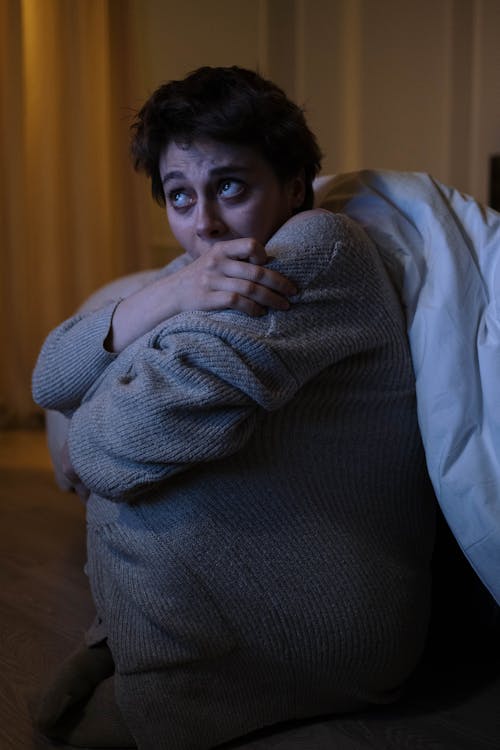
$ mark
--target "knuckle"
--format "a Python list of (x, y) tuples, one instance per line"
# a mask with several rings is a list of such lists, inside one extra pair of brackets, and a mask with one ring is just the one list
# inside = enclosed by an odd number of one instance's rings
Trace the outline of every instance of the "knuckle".
[(212, 272), (216, 270), (219, 262), (219, 258), (217, 254), (210, 252), (205, 257), (205, 267), (208, 272)]
[(254, 277), (256, 282), (260, 282), (265, 278), (266, 274), (264, 267), (260, 266), (255, 266), (254, 271)]
[(249, 255), (254, 255), (258, 254), (259, 249), (259, 245), (257, 241), (253, 238), (249, 238), (247, 242), (247, 250)]
[(200, 287), (202, 291), (207, 292), (210, 290), (211, 286), (210, 278), (210, 274), (206, 272), (202, 274), (201, 274), (199, 278)]

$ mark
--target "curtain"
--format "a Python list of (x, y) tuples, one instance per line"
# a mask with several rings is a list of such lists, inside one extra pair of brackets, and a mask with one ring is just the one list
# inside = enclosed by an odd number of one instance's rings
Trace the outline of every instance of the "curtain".
[(0, 343), (2, 347), (0, 374), (0, 426), (26, 426), (40, 420), (40, 412), (31, 401), (30, 380), (36, 357), (45, 336), (56, 325), (71, 314), (87, 295), (112, 278), (152, 265), (146, 240), (147, 191), (143, 179), (134, 174), (128, 158), (129, 129), (133, 108), (139, 106), (143, 97), (135, 80), (136, 60), (130, 0), (0, 0), (0, 228), (1, 258)]

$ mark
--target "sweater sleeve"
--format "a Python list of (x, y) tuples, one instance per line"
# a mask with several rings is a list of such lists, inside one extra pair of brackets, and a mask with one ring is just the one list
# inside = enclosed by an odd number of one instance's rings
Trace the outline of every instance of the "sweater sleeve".
[(115, 359), (117, 355), (104, 349), (104, 341), (109, 331), (113, 314), (118, 302), (115, 301), (94, 312), (88, 313), (78, 313), (61, 324), (49, 334), (40, 352), (32, 377), (32, 392), (35, 402), (44, 408), (60, 411), (68, 416), (77, 408), (86, 393)]
[(117, 355), (104, 349), (104, 342), (109, 332), (113, 314), (119, 301), (143, 286), (165, 276), (171, 275), (181, 269), (189, 263), (188, 255), (184, 254), (177, 257), (164, 267), (156, 270), (139, 272), (116, 280), (99, 289), (87, 299), (75, 315), (61, 324), (49, 334), (40, 352), (32, 377), (32, 390), (34, 401), (44, 408), (60, 411), (68, 417), (80, 403), (84, 395), (115, 359)]
[(99, 387), (91, 391), (73, 416), (68, 439), (73, 466), (86, 486), (99, 495), (113, 499), (131, 499), (193, 465), (227, 456), (241, 449), (249, 437), (260, 412), (278, 409), (293, 398), (302, 385), (337, 360), (374, 347), (387, 340), (395, 318), (388, 304), (389, 287), (376, 252), (362, 232), (346, 218), (324, 213), (279, 231), (268, 246), (275, 268), (294, 280), (301, 291), (289, 311), (271, 311), (257, 319), (233, 311), (184, 313), (169, 320), (138, 341), (108, 370)]

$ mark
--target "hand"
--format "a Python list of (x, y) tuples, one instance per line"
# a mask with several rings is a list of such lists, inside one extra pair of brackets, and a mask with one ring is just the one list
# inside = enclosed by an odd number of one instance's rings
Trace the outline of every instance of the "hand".
[(232, 309), (254, 316), (263, 315), (268, 308), (286, 310), (291, 306), (287, 298), (297, 293), (295, 284), (278, 272), (266, 267), (269, 258), (263, 246), (252, 238), (240, 238), (216, 243), (204, 254), (175, 273), (159, 279), (123, 300), (116, 308), (105, 345), (110, 351), (119, 352), (140, 336), (146, 333), (163, 321), (179, 313), (194, 310), (217, 310)]
[(61, 468), (64, 475), (70, 484), (72, 488), (84, 502), (88, 499), (90, 492), (88, 488), (83, 484), (80, 478), (76, 473), (73, 466), (69, 452), (69, 449), (67, 441), (65, 441), (61, 451)]
[(243, 238), (216, 243), (204, 254), (175, 274), (179, 304), (179, 311), (196, 310), (213, 310), (232, 309), (254, 316), (263, 315), (268, 308), (283, 310), (289, 309), (290, 304), (287, 297), (298, 293), (295, 285), (280, 273), (265, 267), (269, 259), (263, 246), (252, 238)]

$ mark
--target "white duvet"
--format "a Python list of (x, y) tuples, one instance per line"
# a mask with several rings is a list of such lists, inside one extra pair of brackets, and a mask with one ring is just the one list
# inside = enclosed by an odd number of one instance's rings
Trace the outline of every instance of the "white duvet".
[(441, 184), (427, 174), (368, 171), (320, 178), (315, 183), (316, 203), (332, 210), (345, 212), (363, 226), (381, 252), (399, 291), (406, 311), (409, 338), (416, 378), (418, 414), (429, 471), (439, 503), (460, 546), (479, 576), (500, 604), (500, 214), (479, 204), (471, 198)]

